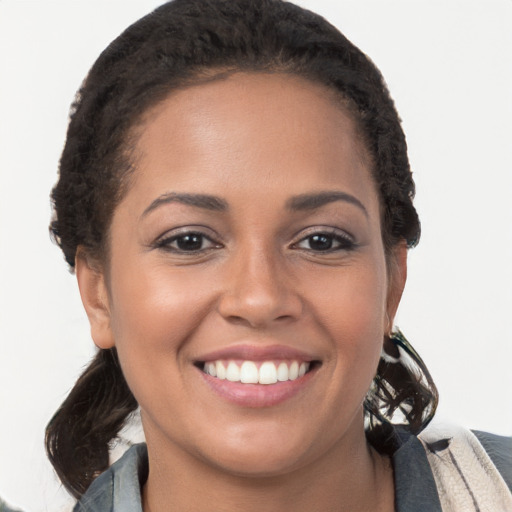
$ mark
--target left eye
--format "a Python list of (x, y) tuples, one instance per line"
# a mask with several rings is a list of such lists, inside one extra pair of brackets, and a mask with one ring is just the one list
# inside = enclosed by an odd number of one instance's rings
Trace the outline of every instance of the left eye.
[(197, 252), (206, 250), (216, 246), (214, 242), (202, 233), (188, 232), (165, 238), (158, 242), (158, 246), (165, 249), (177, 252)]
[(295, 246), (299, 248), (317, 252), (326, 252), (340, 250), (348, 250), (353, 249), (355, 245), (354, 242), (347, 237), (338, 234), (326, 233), (315, 233), (300, 240)]

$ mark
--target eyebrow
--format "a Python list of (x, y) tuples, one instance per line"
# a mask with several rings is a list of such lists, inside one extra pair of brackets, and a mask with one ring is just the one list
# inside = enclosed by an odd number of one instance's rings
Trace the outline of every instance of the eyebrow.
[[(362, 203), (354, 196), (345, 192), (337, 191), (324, 191), (315, 193), (298, 195), (287, 200), (286, 207), (291, 210), (295, 211), (314, 210), (333, 202), (340, 201), (346, 202), (354, 205), (361, 209), (366, 216), (368, 216), (368, 212)], [(223, 199), (216, 196), (205, 194), (175, 193), (173, 192), (164, 194), (155, 199), (143, 212), (142, 217), (144, 217), (157, 208), (162, 205), (175, 202), (212, 211), (218, 211), (223, 212), (228, 210), (228, 203)]]
[(155, 199), (143, 212), (142, 217), (144, 217), (154, 210), (162, 205), (176, 202), (182, 204), (196, 207), (212, 211), (225, 211), (228, 209), (228, 205), (226, 201), (216, 196), (203, 194), (177, 193), (172, 192), (164, 194)]
[(360, 209), (367, 217), (368, 215), (367, 208), (354, 196), (345, 192), (339, 191), (323, 191), (316, 193), (299, 195), (291, 198), (287, 201), (286, 205), (288, 209), (296, 211), (310, 210), (314, 210), (333, 202), (340, 201), (346, 202), (354, 205)]

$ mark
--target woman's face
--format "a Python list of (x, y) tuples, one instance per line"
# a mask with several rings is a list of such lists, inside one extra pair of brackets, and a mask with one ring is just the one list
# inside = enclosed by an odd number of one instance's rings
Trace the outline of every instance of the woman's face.
[(404, 280), (388, 276), (381, 234), (379, 201), (369, 168), (370, 164), (352, 122), (326, 88), (290, 75), (240, 74), (175, 92), (145, 116), (135, 148), (133, 184), (113, 215), (110, 236), (110, 258), (105, 272), (99, 274), (79, 259), (77, 273), (97, 344), (104, 349), (116, 345), (125, 377), (141, 408), (144, 428), (150, 451), (188, 458), (237, 474), (276, 475), (334, 456), (364, 439), (362, 403), (376, 370), (384, 334), (394, 316)]

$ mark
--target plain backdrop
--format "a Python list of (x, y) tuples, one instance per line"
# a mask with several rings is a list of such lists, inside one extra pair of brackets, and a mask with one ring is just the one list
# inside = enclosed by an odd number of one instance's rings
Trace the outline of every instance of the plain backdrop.
[[(299, 3), (324, 15), (371, 57), (384, 74), (401, 115), (410, 150), (410, 158), (418, 191), (416, 203), (424, 230), (420, 245), (410, 253), (408, 282), (397, 322), (426, 362), (442, 393), (438, 418), (502, 434), (512, 435), (511, 373), (512, 345), (512, 68), (512, 0), (304, 0)], [(69, 106), (78, 86), (98, 54), (122, 29), (161, 3), (156, 0), (123, 1), (75, 0), (0, 0), (0, 496), (30, 511), (61, 511), (71, 507), (43, 454), (44, 427), (91, 356), (94, 349), (75, 283), (57, 247), (50, 242), (47, 227), (51, 215), (48, 194), (56, 178), (58, 160), (64, 141)]]

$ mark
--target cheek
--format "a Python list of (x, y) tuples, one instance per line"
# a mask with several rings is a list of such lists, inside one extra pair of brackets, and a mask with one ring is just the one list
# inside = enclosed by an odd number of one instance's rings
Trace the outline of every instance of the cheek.
[(359, 394), (367, 389), (375, 373), (380, 355), (384, 332), (384, 324), (386, 312), (386, 271), (384, 262), (377, 261), (374, 265), (363, 265), (356, 270), (352, 268), (349, 272), (339, 269), (328, 278), (321, 280), (317, 279), (315, 285), (310, 288), (317, 291), (310, 294), (309, 307), (314, 311), (313, 316), (324, 333), (329, 338), (334, 349), (333, 360), (327, 363), (333, 365), (333, 378), (341, 380), (338, 389), (357, 388)]
[(328, 328), (334, 333), (338, 331), (339, 336), (334, 336), (341, 341), (345, 338), (361, 337), (357, 333), (372, 332), (381, 336), (383, 328), (383, 319), (386, 313), (386, 273), (384, 264), (378, 262), (374, 264), (360, 265), (356, 268), (338, 269), (331, 273), (323, 276), (319, 274), (312, 276), (307, 285), (310, 290), (308, 305)]
[(186, 343), (209, 310), (209, 306), (212, 301), (212, 293), (206, 286), (198, 286), (196, 277), (192, 277), (189, 272), (171, 272), (163, 265), (150, 268), (139, 268), (130, 272), (119, 272), (112, 276), (112, 289), (116, 292), (112, 299), (112, 328), (117, 349), (128, 379), (132, 373), (143, 374), (143, 367), (151, 368), (151, 374), (168, 369), (156, 363), (164, 358), (177, 364), (181, 363), (182, 348)]

